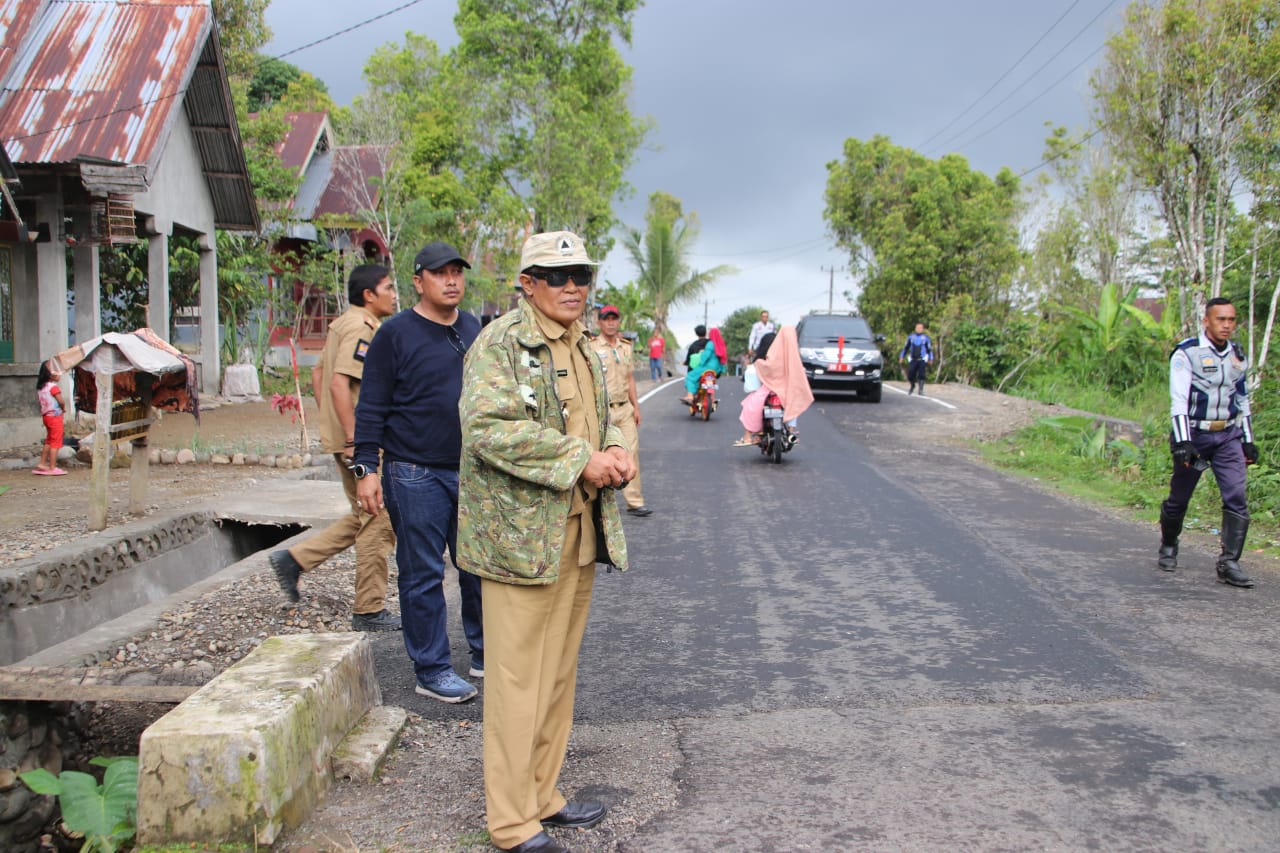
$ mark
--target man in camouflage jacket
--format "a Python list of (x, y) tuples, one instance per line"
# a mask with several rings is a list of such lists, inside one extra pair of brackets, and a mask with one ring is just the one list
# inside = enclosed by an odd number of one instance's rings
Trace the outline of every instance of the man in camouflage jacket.
[(611, 424), (603, 371), (587, 340), (582, 322), (594, 266), (577, 235), (565, 231), (531, 235), (522, 251), (519, 281), (525, 296), (518, 309), (488, 324), (467, 353), (460, 406), (463, 446), (460, 463), (457, 566), (481, 577), (486, 660), (484, 711), (484, 769), (488, 830), (495, 847), (518, 853), (558, 853), (567, 849), (546, 833), (542, 826), (587, 828), (601, 821), (607, 808), (600, 802), (567, 800), (557, 786), (571, 731), (578, 655), (587, 620), (597, 561), (626, 569), (626, 548), (614, 491), (638, 474), (619, 429)]
[[(495, 320), (484, 329), (469, 354), (464, 372), (464, 392), (460, 403), (464, 448), (460, 462), (459, 537), (460, 567), (483, 578), (515, 584), (548, 584), (556, 582), (564, 538), (564, 525), (578, 481), (593, 450), (626, 446), (620, 430), (609, 422), (603, 373), (584, 336), (577, 344), (587, 358), (597, 390), (595, 409), (602, 426), (602, 446), (594, 448), (581, 439), (565, 434), (566, 423), (553, 378), (556, 371), (530, 305), (522, 300), (517, 310)], [(607, 551), (595, 560), (626, 571), (627, 557), (619, 509), (613, 500), (598, 501)]]

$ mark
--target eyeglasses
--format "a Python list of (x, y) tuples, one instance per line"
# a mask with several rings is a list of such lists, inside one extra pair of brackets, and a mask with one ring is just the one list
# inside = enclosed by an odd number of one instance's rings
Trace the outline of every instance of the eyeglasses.
[(446, 326), (446, 338), (453, 349), (461, 355), (465, 357), (467, 350), (467, 346), (453, 326)]
[(593, 271), (586, 267), (568, 267), (564, 268), (550, 269), (535, 268), (528, 270), (527, 275), (546, 281), (549, 287), (558, 288), (566, 286), (570, 278), (580, 287), (590, 287), (593, 277)]

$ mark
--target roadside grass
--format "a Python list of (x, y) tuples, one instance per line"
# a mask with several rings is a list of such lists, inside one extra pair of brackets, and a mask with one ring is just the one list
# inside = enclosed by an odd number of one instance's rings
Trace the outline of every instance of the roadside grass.
[[(1042, 483), (1071, 496), (1102, 506), (1123, 510), (1132, 517), (1152, 524), (1152, 555), (1158, 543), (1157, 523), (1160, 503), (1166, 498), (1171, 467), (1164, 413), (1145, 418), (1141, 446), (1120, 440), (1108, 440), (1090, 418), (1045, 418), (1016, 433), (978, 446), (980, 454), (993, 466)], [(1247, 545), (1248, 552), (1280, 556), (1280, 531), (1277, 524), (1277, 502), (1280, 498), (1280, 472), (1264, 457), (1261, 463), (1250, 467), (1248, 485), (1252, 522)], [(1184, 530), (1217, 535), (1221, 519), (1221, 497), (1212, 473), (1201, 478), (1184, 522)]]

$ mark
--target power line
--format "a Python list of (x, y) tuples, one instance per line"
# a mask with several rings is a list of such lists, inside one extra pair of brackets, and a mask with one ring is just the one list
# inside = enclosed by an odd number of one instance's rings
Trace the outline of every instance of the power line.
[(953, 117), (949, 122), (917, 146), (916, 150), (923, 151), (928, 144), (947, 130), (963, 116), (971, 110), (998, 86), (1047, 37), (1078, 4), (1080, 0), (1074, 0), (1071, 4), (1047, 30), (986, 90), (976, 99)]
[[(1117, 0), (1110, 0), (1093, 18), (1045, 62), (1023, 81), (1003, 98), (980, 116), (962, 129), (951, 136), (941, 145), (933, 146), (934, 149), (944, 147), (970, 130), (1007, 102), (1055, 60), (1069, 47), (1087, 32), (1089, 28), (1113, 6)], [(1093, 52), (1097, 53), (1101, 46)]]
[(961, 144), (956, 147), (962, 149), (987, 136), (1023, 112), (1067, 79), (1099, 53), (1105, 46), (1105, 44), (1098, 47), (1054, 82), (1013, 112), (991, 127)]
[(278, 60), (326, 42), (377, 21), (392, 15), (423, 2), (423, 0), (410, 0), (401, 5), (352, 25), (346, 28), (275, 56), (274, 59)]

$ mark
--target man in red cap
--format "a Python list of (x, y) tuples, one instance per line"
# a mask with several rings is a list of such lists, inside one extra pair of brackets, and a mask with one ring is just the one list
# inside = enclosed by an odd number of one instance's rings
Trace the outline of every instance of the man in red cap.
[[(600, 333), (591, 343), (604, 368), (610, 413), (610, 422), (619, 428), (627, 445), (627, 449), (638, 468), (639, 464), (638, 428), (641, 422), (641, 413), (637, 398), (631, 342), (620, 336), (620, 311), (615, 305), (605, 305), (598, 314)], [(644, 503), (639, 474), (621, 491), (628, 506), (627, 513), (644, 518), (653, 512)]]

